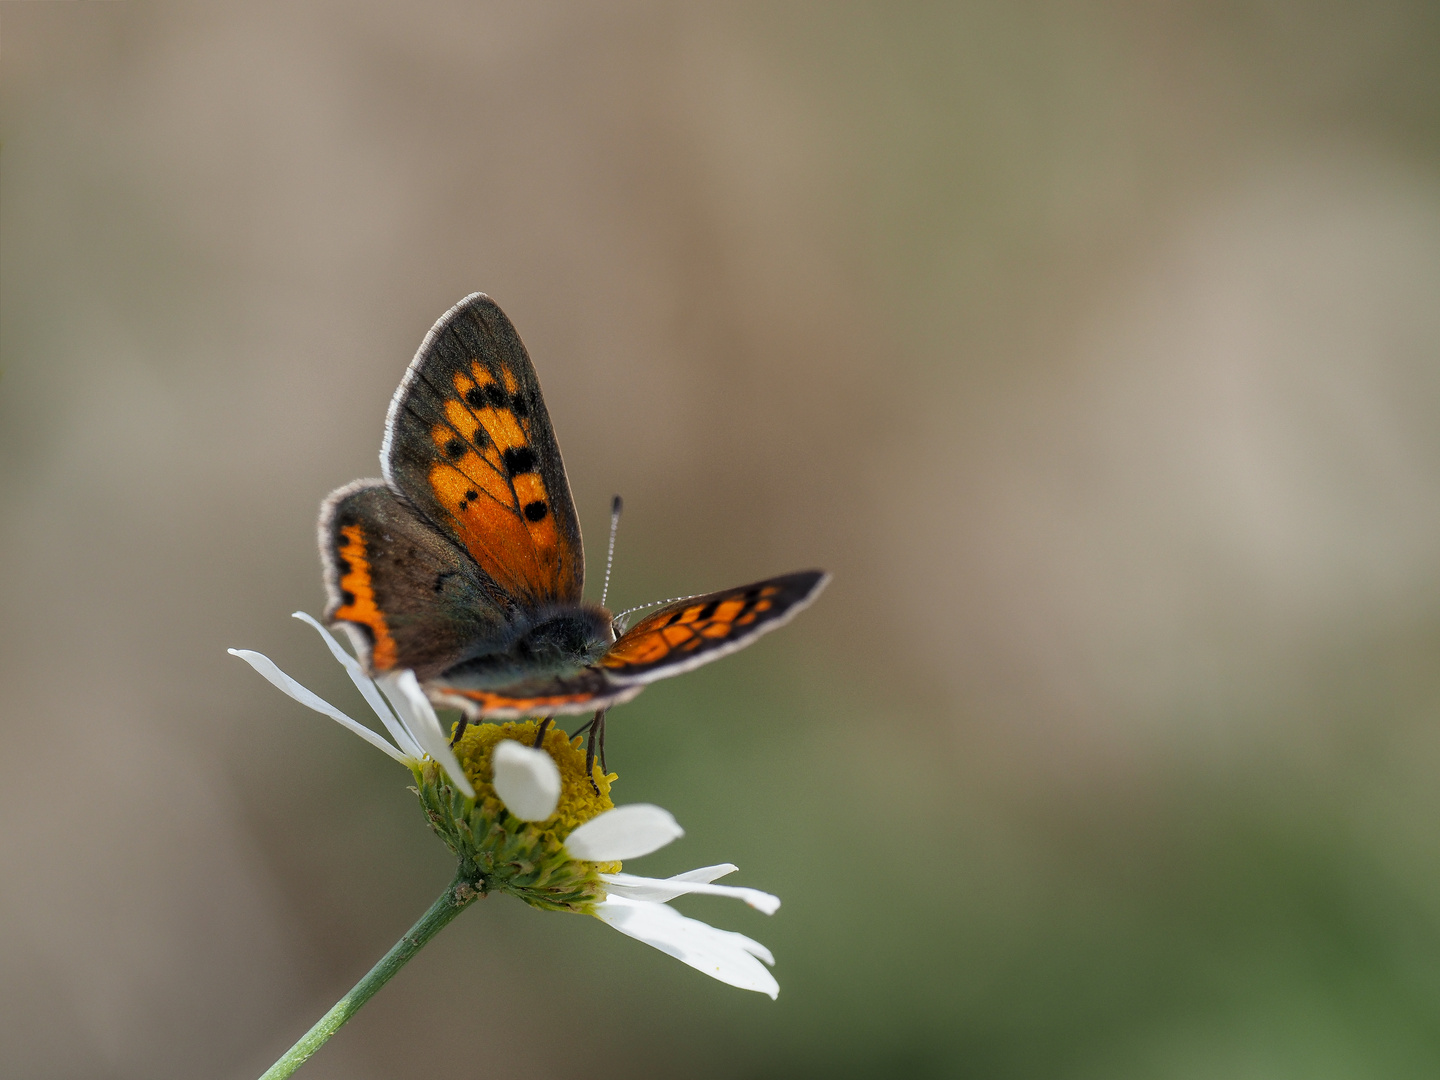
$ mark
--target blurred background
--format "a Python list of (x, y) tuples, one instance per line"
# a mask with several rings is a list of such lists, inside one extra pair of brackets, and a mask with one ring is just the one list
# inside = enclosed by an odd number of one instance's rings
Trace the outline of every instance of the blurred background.
[(224, 649), (250, 646), (358, 716), (364, 705), (293, 610), (322, 608), (314, 514), (329, 489), (376, 471), (383, 416), (400, 375), (432, 320), (473, 289), (494, 295), (521, 331), (539, 370), (589, 542), (595, 594), (611, 492), (627, 499), (611, 597), (621, 607), (817, 564), (836, 576), (815, 608), (744, 654), (652, 688), (609, 718), (620, 800), (660, 802), (688, 828), (686, 839), (627, 869), (655, 875), (726, 860), (785, 901), (775, 918), (705, 897), (678, 906), (774, 948), (779, 1002), (727, 988), (591, 920), (543, 914), (498, 896), (465, 913), (304, 1069), (303, 1077), (572, 1077), (1398, 1078), (1440, 1072), (1440, 8), (1414, 3), (533, 3), (128, 2), (0, 4), (0, 709), (0, 1072), (36, 1078), (254, 1077), (381, 955), (449, 880), (450, 863), (392, 761), (276, 692)]

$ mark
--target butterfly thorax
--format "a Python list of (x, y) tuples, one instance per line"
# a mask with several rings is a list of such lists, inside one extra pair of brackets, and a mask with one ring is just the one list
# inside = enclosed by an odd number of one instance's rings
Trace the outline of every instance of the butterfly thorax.
[(457, 688), (490, 688), (544, 675), (558, 675), (580, 670), (596, 662), (614, 642), (613, 619), (609, 612), (597, 605), (558, 606), (531, 613), (515, 612), (503, 638), (475, 643), (462, 660), (445, 670), (439, 678), (445, 683)]

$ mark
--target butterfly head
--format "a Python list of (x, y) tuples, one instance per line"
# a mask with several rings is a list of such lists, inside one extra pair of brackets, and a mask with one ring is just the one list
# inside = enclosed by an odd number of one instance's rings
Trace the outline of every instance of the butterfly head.
[(574, 666), (578, 664), (589, 664), (600, 658), (615, 640), (613, 616), (603, 608), (586, 605), (557, 607), (529, 616), (513, 647), (515, 653), (542, 668)]
[(501, 686), (519, 681), (575, 672), (588, 667), (604, 655), (614, 641), (612, 616), (602, 608), (588, 605), (553, 605), (529, 612), (517, 611), (512, 614), (503, 637), (479, 643), (473, 652), (440, 674), (440, 681), (448, 686), (471, 689)]

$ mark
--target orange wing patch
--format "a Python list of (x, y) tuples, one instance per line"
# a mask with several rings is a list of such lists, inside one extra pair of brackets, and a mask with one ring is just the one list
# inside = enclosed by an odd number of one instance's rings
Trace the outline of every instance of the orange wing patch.
[(591, 703), (597, 695), (593, 693), (561, 694), (530, 697), (514, 697), (499, 693), (475, 690), (461, 691), (449, 691), (476, 703), (486, 714), (492, 714), (498, 710), (512, 710), (529, 714), (556, 710), (568, 705)]
[(439, 703), (460, 708), (469, 715), (502, 719), (587, 712), (628, 701), (639, 693), (643, 686), (615, 686), (591, 668), (572, 676), (557, 678), (547, 684), (543, 680), (494, 691), (433, 685), (431, 697)]
[(544, 595), (552, 591), (561, 571), (562, 543), (530, 436), (528, 418), (516, 410), (525, 407), (514, 397), (518, 382), (509, 368), (501, 368), (503, 387), (480, 362), (471, 362), (469, 373), (458, 372), (453, 375), (454, 396), (444, 400), (444, 420), (431, 426), (431, 438), (440, 453), (427, 478), (437, 499), (456, 521), (459, 538), (484, 569), (499, 585), (516, 594)]
[(342, 571), (339, 580), (342, 604), (329, 616), (333, 620), (352, 622), (367, 627), (371, 637), (370, 667), (376, 671), (385, 671), (395, 667), (397, 654), (396, 644), (383, 614), (375, 602), (371, 565), (367, 555), (367, 545), (362, 527), (356, 524), (341, 527), (336, 543), (338, 564)]
[(774, 608), (775, 598), (782, 589), (770, 583), (738, 594), (701, 598), (687, 606), (658, 612), (646, 618), (624, 634), (600, 661), (601, 666), (614, 670), (646, 668), (698, 651), (708, 644), (714, 646), (734, 637), (744, 635), (737, 628), (750, 626)]

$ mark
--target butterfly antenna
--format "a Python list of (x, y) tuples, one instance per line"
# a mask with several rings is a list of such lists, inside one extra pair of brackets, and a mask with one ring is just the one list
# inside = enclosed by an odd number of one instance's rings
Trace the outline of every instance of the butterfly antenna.
[(612, 498), (611, 520), (607, 556), (606, 572), (599, 606), (604, 607), (608, 591), (610, 580), (618, 526), (623, 509), (623, 501), (620, 495), (616, 494)]

